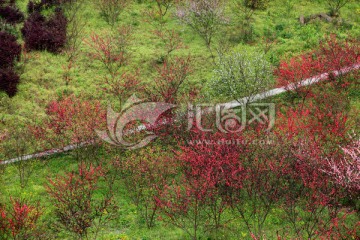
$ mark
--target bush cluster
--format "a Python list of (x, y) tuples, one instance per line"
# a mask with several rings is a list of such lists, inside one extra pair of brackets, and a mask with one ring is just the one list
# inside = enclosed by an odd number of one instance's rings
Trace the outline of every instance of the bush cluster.
[[(47, 19), (40, 13), (41, 10), (60, 5), (64, 1), (58, 0), (42, 0), (37, 2), (30, 1), (28, 5), (28, 11), (31, 12), (30, 16), (27, 18), (21, 31), (24, 39), (26, 48), (32, 50), (47, 50), (51, 52), (58, 52), (66, 44), (66, 34), (67, 20), (63, 12), (60, 8), (56, 8), (53, 16)], [(13, 35), (2, 28), (0, 31), (0, 91), (3, 91), (7, 93), (9, 97), (13, 97), (17, 92), (17, 86), (20, 81), (20, 78), (14, 69), (15, 60), (16, 61), (20, 59), (21, 47), (17, 42), (17, 38)], [(3, 19), (7, 26), (12, 26), (24, 21), (24, 15), (16, 6), (14, 0), (0, 0), (0, 19)]]
[(0, 18), (4, 19), (5, 22), (13, 25), (19, 23), (21, 23), (24, 19), (24, 15), (16, 6), (12, 5), (7, 5), (5, 6), (0, 3)]
[(18, 85), (20, 81), (20, 77), (14, 72), (13, 68), (3, 68), (5, 69), (0, 69), (0, 90), (5, 92), (9, 97), (14, 97), (17, 92), (17, 85)]
[(21, 52), (21, 46), (17, 43), (16, 38), (12, 35), (8, 33), (4, 32), (0, 32), (0, 68), (10, 67), (13, 65), (14, 61), (19, 59)]
[(47, 20), (41, 13), (37, 12), (32, 13), (27, 20), (26, 20), (22, 29), (22, 33), (25, 41), (25, 48), (32, 50), (47, 50), (51, 52), (58, 52), (65, 45), (66, 41), (66, 32), (67, 20), (62, 10), (57, 9), (56, 13), (49, 19)]
[(6, 32), (1, 31), (0, 34), (0, 90), (6, 92), (11, 98), (15, 95), (17, 91), (17, 86), (20, 80), (19, 76), (15, 72), (13, 68), (16, 60), (19, 60), (21, 52), (21, 46), (17, 43), (16, 38), (12, 35)]

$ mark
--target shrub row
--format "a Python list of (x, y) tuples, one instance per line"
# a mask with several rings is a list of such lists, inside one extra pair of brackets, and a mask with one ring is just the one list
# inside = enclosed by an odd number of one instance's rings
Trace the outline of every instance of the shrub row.
[(18, 23), (23, 22), (24, 18), (24, 14), (14, 5), (10, 4), (8, 5), (2, 4), (0, 1), (0, 18), (4, 19), (5, 22), (13, 25)]
[(10, 97), (12, 97), (16, 95), (18, 88), (17, 90), (17, 85), (18, 85), (20, 81), (20, 77), (16, 74), (12, 68), (6, 68), (4, 69), (0, 69), (0, 90), (4, 91)]
[(66, 42), (66, 32), (67, 20), (62, 10), (58, 9), (54, 15), (49, 19), (47, 20), (41, 13), (37, 12), (32, 13), (26, 21), (25, 20), (24, 26), (21, 30), (24, 38), (25, 43), (25, 47), (30, 50), (47, 50), (54, 53), (58, 52), (64, 46)]
[(15, 61), (20, 59), (21, 50), (21, 46), (17, 42), (17, 38), (12, 35), (6, 32), (1, 31), (0, 34), (0, 90), (6, 92), (9, 97), (13, 97), (17, 91), (17, 86), (20, 80), (19, 76), (15, 72), (13, 68)]
[[(53, 16), (47, 19), (39, 12), (42, 10), (53, 6), (57, 6), (66, 1), (56, 0), (42, 0), (39, 2), (30, 1), (28, 5), (28, 10), (31, 14), (26, 20), (22, 29), (21, 30), (25, 43), (25, 47), (30, 50), (47, 50), (56, 53), (66, 44), (66, 34), (67, 20), (63, 12), (60, 8), (56, 8)], [(17, 42), (16, 37), (9, 33), (0, 29), (0, 90), (6, 92), (11, 98), (17, 93), (17, 86), (20, 80), (13, 68), (16, 60), (19, 60), (21, 52), (21, 47)], [(7, 24), (14, 25), (23, 21), (24, 19), (24, 15), (16, 6), (14, 0), (0, 0), (0, 19), (4, 19)]]
[(21, 51), (21, 46), (17, 43), (16, 39), (17, 38), (12, 35), (8, 33), (4, 32), (0, 32), (0, 68), (2, 68), (11, 67), (15, 61), (15, 60), (19, 60), (20, 55)]
[[(20, 82), (20, 78), (14, 69), (14, 63), (20, 59), (21, 51), (21, 46), (17, 42), (17, 38), (3, 28), (0, 31), (0, 91), (4, 91), (9, 97), (13, 97), (17, 92), (17, 86)], [(0, 19), (9, 26), (13, 26), (24, 21), (24, 14), (17, 8), (15, 4), (15, 0), (0, 0)]]

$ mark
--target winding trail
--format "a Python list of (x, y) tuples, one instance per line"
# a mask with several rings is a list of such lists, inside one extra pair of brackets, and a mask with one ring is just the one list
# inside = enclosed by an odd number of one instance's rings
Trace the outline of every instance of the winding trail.
[[(275, 88), (266, 92), (247, 97), (236, 100), (222, 104), (226, 108), (233, 108), (241, 106), (247, 103), (256, 101), (264, 99), (281, 94), (290, 90), (294, 88), (294, 87), (305, 86), (311, 85), (316, 83), (327, 78), (330, 73), (324, 73), (301, 81), (297, 84), (291, 84), (285, 87)], [(38, 153), (26, 155), (16, 158), (6, 160), (2, 161), (0, 159), (0, 165), (11, 164), (20, 161), (25, 161), (40, 157), (49, 156), (60, 153), (67, 152), (92, 143), (83, 143), (79, 145), (69, 145), (61, 149), (53, 149), (45, 151)], [(335, 76), (343, 75), (352, 71), (360, 69), (360, 64), (355, 64), (355, 65), (343, 68), (339, 71), (334, 71), (331, 73)]]

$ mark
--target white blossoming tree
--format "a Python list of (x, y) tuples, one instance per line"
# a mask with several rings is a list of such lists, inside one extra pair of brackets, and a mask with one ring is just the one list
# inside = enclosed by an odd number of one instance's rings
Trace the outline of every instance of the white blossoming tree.
[(253, 96), (257, 94), (262, 93), (269, 89), (273, 84), (272, 68), (269, 62), (265, 58), (264, 54), (257, 51), (242, 50), (237, 52), (232, 52), (228, 54), (219, 53), (219, 57), (216, 68), (214, 71), (214, 76), (211, 82), (210, 86), (216, 95), (237, 100), (240, 103), (245, 103), (245, 104), (254, 100)]
[(184, 23), (191, 27), (205, 42), (209, 49), (214, 36), (218, 31), (221, 25), (223, 25), (226, 21), (224, 14), (225, 3), (224, 0), (187, 0), (177, 8), (177, 17)]

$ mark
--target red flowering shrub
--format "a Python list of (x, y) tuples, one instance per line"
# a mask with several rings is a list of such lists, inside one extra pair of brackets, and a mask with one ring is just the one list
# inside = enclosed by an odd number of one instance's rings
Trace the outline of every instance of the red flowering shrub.
[(297, 237), (316, 238), (322, 238), (326, 239), (333, 238), (338, 239), (341, 234), (354, 235), (355, 226), (346, 226), (346, 218), (341, 210), (341, 199), (345, 197), (343, 187), (326, 174), (326, 170), (330, 172), (328, 159), (342, 159), (342, 154), (338, 146), (347, 141), (347, 133), (351, 127), (348, 120), (346, 91), (340, 91), (333, 82), (319, 83), (311, 89), (313, 95), (299, 107), (287, 109), (285, 114), (279, 112), (277, 119), (278, 126), (275, 131), (278, 138), (289, 151), (287, 155), (288, 166), (282, 172), (282, 183), (280, 187), (286, 190), (282, 207), (286, 214), (286, 218)]
[(80, 142), (88, 140), (93, 139), (95, 134), (93, 129), (99, 128), (102, 123), (104, 123), (104, 113), (99, 102), (83, 101), (78, 98), (74, 96), (65, 97), (59, 101), (54, 101), (50, 103), (47, 109), (47, 113), (51, 119), (48, 124), (49, 129), (50, 129), (56, 134), (63, 135), (70, 134), (71, 142)]
[(38, 207), (28, 204), (21, 200), (17, 200), (11, 199), (11, 206), (0, 206), (0, 233), (1, 239), (35, 239), (40, 236), (40, 230), (38, 225), (38, 221), (42, 213)]
[[(98, 190), (99, 181), (104, 177), (104, 170), (100, 167), (95, 167), (91, 166), (86, 168), (85, 164), (81, 163), (78, 168), (78, 172), (70, 172), (63, 176), (59, 176), (54, 180), (49, 179), (45, 187), (55, 207), (55, 215), (58, 221), (61, 225), (63, 229), (75, 235), (80, 239), (87, 238), (88, 234), (90, 228), (98, 224), (102, 224), (111, 219), (117, 208), (114, 203), (111, 191), (99, 197), (100, 196), (95, 197), (96, 190)], [(97, 227), (96, 233), (99, 229), (99, 227)]]
[(95, 133), (95, 129), (101, 129), (104, 122), (105, 124), (105, 112), (98, 101), (92, 101), (82, 100), (72, 95), (70, 96), (65, 96), (60, 100), (50, 102), (47, 108), (48, 119), (40, 126), (35, 127), (33, 130), (37, 139), (42, 141), (44, 148), (63, 148), (71, 144), (77, 146), (76, 150), (74, 152), (77, 160), (97, 160), (98, 156), (97, 151), (100, 144), (99, 139)]
[(176, 160), (181, 170), (180, 176), (176, 178), (172, 183), (168, 183), (161, 189), (156, 197), (157, 205), (164, 216), (163, 221), (168, 222), (182, 229), (193, 239), (197, 239), (200, 232), (209, 231), (218, 231), (224, 223), (223, 214), (227, 206), (228, 199), (231, 194), (232, 183), (237, 182), (241, 185), (244, 170), (240, 161), (239, 162), (240, 149), (236, 146), (226, 144), (226, 141), (239, 136), (227, 136), (221, 133), (213, 134), (208, 134), (197, 130), (192, 132), (188, 144), (182, 144), (181, 151), (177, 151)]
[[(278, 85), (285, 86), (286, 89), (294, 92), (302, 98), (303, 100), (309, 96), (311, 96), (312, 91), (311, 90), (312, 86), (307, 83), (301, 81), (313, 76), (312, 81), (316, 81), (320, 80), (321, 75), (323, 79), (327, 77), (322, 74), (329, 73), (328, 78), (330, 80), (337, 80), (334, 82), (340, 82), (339, 88), (349, 83), (344, 82), (343, 76), (348, 73), (346, 68), (350, 68), (360, 63), (360, 50), (358, 42), (351, 40), (343, 41), (337, 40), (335, 35), (330, 35), (325, 41), (321, 42), (319, 47), (311, 52), (285, 61), (280, 62), (279, 68), (274, 71), (277, 76)], [(357, 73), (359, 70), (355, 70), (350, 73)], [(333, 71), (335, 71), (336, 77), (333, 72)]]
[[(161, 221), (167, 222), (181, 229), (192, 239), (198, 239), (200, 233), (205, 233), (205, 227), (211, 224), (208, 218), (207, 212), (211, 212), (208, 206), (207, 195), (211, 193), (208, 188), (204, 188), (202, 182), (188, 180), (183, 176), (176, 181), (177, 182), (170, 185), (165, 185), (164, 188), (156, 198), (157, 203), (164, 217), (160, 217)], [(218, 211), (214, 214), (220, 213), (221, 209), (217, 209)]]
[(162, 101), (168, 103), (177, 104), (181, 101), (179, 100), (184, 97), (183, 91), (187, 81), (188, 77), (191, 72), (191, 57), (185, 58), (177, 58), (166, 60), (160, 67), (156, 67), (157, 75), (154, 79), (154, 84), (147, 88), (147, 92), (150, 97), (152, 101)]
[(118, 27), (116, 34), (107, 34), (103, 37), (96, 34), (91, 34), (91, 40), (85, 42), (90, 46), (91, 50), (90, 56), (93, 60), (100, 61), (106, 69), (107, 74), (102, 77), (103, 81), (106, 85), (105, 90), (114, 96), (119, 100), (120, 110), (128, 97), (129, 98), (136, 90), (141, 90), (138, 73), (133, 74), (123, 68), (128, 62), (130, 54), (130, 46), (132, 38), (132, 28), (127, 26)]
[(47, 50), (54, 53), (59, 52), (61, 48), (65, 46), (66, 40), (66, 32), (67, 20), (63, 12), (59, 10), (48, 20), (42, 15), (38, 12), (33, 12), (25, 22), (24, 26), (21, 30), (25, 41), (25, 48), (32, 50)]
[(331, 35), (321, 42), (316, 54), (321, 57), (322, 64), (324, 68), (323, 72), (339, 71), (343, 68), (352, 66), (360, 63), (360, 52), (359, 41), (351, 39), (350, 40), (342, 41), (338, 40), (335, 35)]
[(159, 207), (156, 203), (155, 197), (157, 196), (158, 192), (162, 192), (165, 186), (171, 183), (174, 177), (178, 175), (179, 170), (178, 162), (171, 157), (172, 153), (164, 153), (162, 149), (152, 145), (151, 147), (132, 153), (124, 159), (118, 159), (118, 168), (121, 172), (120, 176), (124, 182), (128, 194), (135, 205), (136, 205), (140, 215), (145, 221), (148, 228), (154, 227), (156, 219), (159, 211)]

